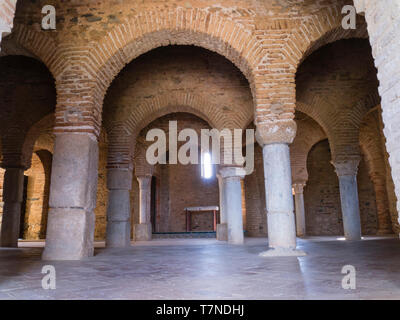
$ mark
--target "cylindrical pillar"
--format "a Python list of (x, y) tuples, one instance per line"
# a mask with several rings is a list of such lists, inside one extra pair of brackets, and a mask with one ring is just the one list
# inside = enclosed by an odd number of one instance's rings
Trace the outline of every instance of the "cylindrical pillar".
[(109, 168), (107, 174), (107, 184), (109, 192), (108, 198), (107, 217), (106, 240), (106, 247), (115, 248), (126, 247), (130, 245), (130, 238), (131, 230), (130, 217), (131, 213), (130, 206), (130, 192), (132, 184), (132, 170), (128, 168)]
[(242, 198), (241, 179), (244, 177), (245, 173), (244, 169), (236, 167), (225, 167), (220, 170), (220, 174), (223, 180), (223, 188), (224, 204), (227, 221), (227, 234), (228, 242), (232, 244), (244, 244), (244, 236), (242, 212)]
[(285, 255), (290, 253), (296, 249), (296, 240), (295, 219), (293, 211), (293, 202), (289, 148), (288, 144), (268, 144), (263, 147), (263, 154), (265, 182), (267, 213), (268, 231), (269, 250), (262, 255)]
[(150, 214), (151, 188), (151, 184), (152, 176), (144, 175), (146, 176), (138, 176), (137, 179), (139, 183), (139, 224), (135, 224), (135, 241), (150, 241), (152, 238), (152, 228)]
[(7, 168), (4, 175), (3, 192), (3, 202), (4, 200), (1, 230), (1, 247), (18, 247), (18, 239), (20, 228), (21, 204), (23, 199), (24, 177), (24, 168)]
[(298, 237), (302, 237), (306, 235), (305, 218), (304, 197), (303, 191), (304, 189), (305, 183), (294, 183), (293, 186), (294, 191), (295, 195), (295, 201), (296, 223), (296, 229), (297, 235)]
[(42, 258), (46, 260), (77, 260), (93, 255), (93, 248), (95, 220), (94, 209), (96, 205), (98, 166), (98, 143), (95, 135), (80, 133), (64, 133), (56, 135), (51, 178), (50, 196), (46, 243)]
[[(304, 252), (296, 249), (296, 232), (292, 188), (292, 183), (289, 144), (293, 142), (297, 129), (296, 123), (292, 120), (280, 120), (272, 119), (268, 122), (264, 119), (257, 127), (256, 137), (258, 142), (263, 147), (263, 155), (266, 201), (268, 232), (268, 243), (269, 247), (267, 251), (260, 253), (260, 256), (266, 257), (281, 256), (305, 256)], [(283, 107), (282, 103), (276, 102), (273, 107), (278, 110)]]
[(357, 181), (357, 175), (359, 159), (356, 160), (352, 159), (352, 160), (332, 162), (336, 170), (339, 180), (340, 196), (343, 221), (344, 233), (346, 240), (361, 240), (361, 228), (359, 204)]

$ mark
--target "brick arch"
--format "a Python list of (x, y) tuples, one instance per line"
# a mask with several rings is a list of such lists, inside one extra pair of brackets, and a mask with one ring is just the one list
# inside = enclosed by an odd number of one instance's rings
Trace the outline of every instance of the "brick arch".
[(306, 114), (312, 118), (323, 128), (327, 135), (332, 153), (332, 160), (343, 160), (353, 157), (357, 158), (360, 154), (359, 145), (359, 128), (364, 117), (370, 109), (380, 103), (380, 98), (378, 92), (373, 92), (360, 100), (355, 104), (349, 107), (347, 112), (338, 112), (333, 104), (330, 108), (324, 108), (330, 112), (321, 112), (320, 104), (328, 104), (330, 103), (323, 98), (315, 95), (310, 103), (305, 103), (298, 101), (296, 104), (296, 109)]
[[(56, 43), (53, 38), (47, 35), (46, 32), (38, 32), (22, 24), (16, 24), (13, 29), (11, 35), (4, 39), (5, 44), (9, 41), (14, 43), (24, 49), (17, 54), (25, 55), (36, 59), (45, 64), (54, 78), (57, 79), (61, 70), (57, 68), (58, 60), (62, 58), (62, 50), (58, 50)], [(7, 50), (4, 54), (2, 51), (2, 55), (8, 55)], [(26, 53), (22, 51), (26, 49)]]
[[(322, 10), (302, 20), (301, 25), (294, 30), (286, 41), (281, 50), (285, 62), (288, 73), (286, 77), (296, 84), (296, 74), (299, 67), (304, 60), (314, 52), (323, 46), (340, 40), (354, 38), (368, 38), (367, 26), (364, 18), (358, 14), (357, 19), (357, 26), (356, 30), (343, 30), (342, 25), (342, 16), (341, 11), (344, 3), (335, 6), (331, 6)], [(293, 88), (292, 96), (293, 106), (297, 105), (296, 98), (296, 92)], [(332, 154), (334, 154), (334, 149), (331, 144)], [(318, 121), (321, 126), (324, 127), (322, 123)], [(325, 127), (325, 132), (328, 132)], [(328, 138), (329, 142), (332, 140)]]
[[(10, 55), (20, 55), (32, 58), (39, 61), (45, 65), (55, 81), (56, 96), (57, 102), (57, 109), (59, 104), (60, 96), (64, 93), (65, 89), (60, 79), (61, 73), (65, 72), (60, 66), (62, 61), (66, 58), (68, 50), (62, 45), (57, 45), (54, 39), (46, 34), (45, 32), (38, 32), (27, 26), (20, 24), (16, 24), (13, 29), (11, 35), (6, 38), (3, 42), (12, 42), (19, 46), (22, 50), (19, 49), (18, 51), (9, 53), (5, 52), (0, 52), (0, 57)], [(58, 116), (64, 117), (66, 116), (63, 109), (62, 114)]]
[[(6, 102), (12, 107), (11, 112), (2, 113), (2, 124), (0, 127), (3, 150), (2, 167), (12, 167), (19, 166), (29, 168), (31, 160), (32, 150), (27, 152), (23, 151), (25, 141), (28, 135), (29, 130), (35, 123), (48, 114), (52, 112), (55, 105), (55, 92), (54, 79), (45, 65), (40, 61), (34, 58), (28, 58), (20, 56), (10, 56), (6, 57), (1, 57), (2, 65), (6, 75), (3, 82), (2, 91), (7, 97)], [(26, 102), (26, 95), (30, 95), (29, 105), (30, 109), (28, 110)], [(18, 81), (18, 84), (23, 83), (24, 87), (24, 91), (19, 90), (19, 86), (14, 81)], [(10, 74), (12, 81), (8, 81), (7, 75)], [(27, 75), (33, 75), (33, 78), (27, 78)], [(39, 86), (37, 87), (32, 85), (34, 84)], [(38, 92), (38, 96), (34, 95)]]
[(333, 153), (333, 159), (339, 158), (339, 160), (351, 157), (359, 157), (360, 153), (359, 142), (359, 130), (363, 119), (370, 109), (380, 103), (380, 98), (377, 91), (366, 96), (353, 105), (349, 107), (349, 112), (344, 113), (344, 112), (339, 113), (337, 117), (333, 118), (331, 126), (334, 132), (334, 141), (335, 149)]
[(108, 163), (109, 167), (131, 166), (135, 151), (136, 139), (142, 129), (155, 120), (170, 113), (183, 112), (190, 113), (200, 118), (208, 123), (213, 128), (223, 128), (226, 123), (224, 116), (215, 106), (208, 104), (205, 99), (200, 96), (188, 93), (182, 94), (175, 94), (171, 93), (149, 99), (139, 104), (134, 108), (132, 108), (130, 115), (124, 120), (109, 122), (105, 118), (104, 126), (107, 130), (109, 142)]
[[(35, 123), (28, 131), (25, 138), (22, 148), (22, 154), (23, 162), (28, 169), (31, 165), (31, 161), (35, 143), (41, 134), (51, 131), (54, 127), (55, 117), (54, 112), (44, 117), (40, 120)], [(51, 150), (46, 150), (49, 152)]]
[(326, 118), (319, 111), (318, 113), (318, 108), (315, 108), (315, 105), (318, 105), (319, 101), (319, 98), (317, 101), (313, 100), (314, 104), (310, 104), (299, 101), (296, 102), (296, 110), (297, 110), (305, 114), (313, 120), (322, 128), (326, 135), (328, 139), (329, 143), (332, 149), (332, 145), (331, 140), (333, 140), (333, 136), (331, 130), (328, 119), (330, 119), (329, 115), (326, 120)]
[(358, 38), (368, 38), (367, 26), (364, 18), (358, 14), (357, 19), (357, 28), (354, 30), (351, 29), (347, 30), (343, 29), (342, 24), (342, 20), (343, 16), (341, 12), (343, 5), (336, 5), (322, 10), (316, 14), (311, 16), (307, 19), (303, 20), (301, 26), (294, 31), (288, 39), (283, 49), (286, 60), (290, 63), (292, 71), (296, 72), (301, 63), (310, 55), (324, 45), (343, 39)]
[(313, 146), (319, 142), (323, 140), (327, 139), (327, 135), (322, 128), (316, 121), (309, 117), (305, 118), (307, 119), (296, 120), (298, 131), (297, 129), (297, 134), (293, 142), (290, 146), (290, 151), (292, 174), (292, 179), (293, 183), (304, 183), (308, 181), (308, 177), (307, 164), (308, 155)]
[[(228, 117), (215, 105), (208, 102), (206, 98), (199, 94), (187, 93), (169, 93), (152, 98), (145, 101), (132, 111), (126, 122), (137, 134), (150, 123), (156, 119), (169, 113), (180, 112), (185, 112), (192, 113), (205, 121), (213, 128), (222, 129), (227, 127), (232, 128), (243, 128), (246, 119), (235, 119)], [(137, 110), (141, 110), (140, 114)]]
[(53, 134), (54, 126), (52, 127), (47, 127), (47, 130), (44, 130), (40, 135), (36, 141), (34, 146), (34, 150), (45, 150), (53, 154), (54, 152), (55, 135)]
[[(101, 117), (102, 104), (106, 91), (113, 80), (128, 62), (147, 52), (158, 47), (170, 45), (195, 45), (215, 52), (225, 57), (238, 67), (247, 78), (253, 91), (255, 87), (254, 76), (255, 67), (261, 59), (262, 51), (255, 36), (251, 30), (247, 29), (241, 24), (219, 15), (205, 10), (177, 8), (172, 10), (146, 11), (128, 19), (124, 23), (117, 26), (100, 41), (85, 47), (76, 48), (72, 47), (68, 48), (68, 55), (72, 56), (78, 52), (87, 56), (82, 58), (79, 66), (86, 71), (88, 76), (94, 83), (91, 91), (96, 109), (96, 117)], [(68, 59), (64, 59), (57, 68), (68, 73), (70, 68)], [(93, 121), (100, 123), (98, 118)]]

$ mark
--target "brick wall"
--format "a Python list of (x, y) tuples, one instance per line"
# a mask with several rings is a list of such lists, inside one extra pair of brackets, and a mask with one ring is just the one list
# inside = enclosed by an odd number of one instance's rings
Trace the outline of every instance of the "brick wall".
[(378, 83), (371, 53), (371, 48), (367, 40), (361, 39), (352, 39), (350, 40), (342, 40), (325, 46), (308, 57), (299, 68), (296, 81), (297, 85), (297, 106), (299, 110), (314, 119), (324, 130), (330, 141), (332, 152), (332, 159), (336, 161), (354, 157), (358, 158), (360, 153), (359, 142), (359, 127), (366, 113), (379, 104), (379, 96), (377, 90)]
[(29, 167), (25, 158), (24, 151), (24, 146), (25, 138), (32, 126), (49, 115), (54, 112), (56, 105), (56, 93), (55, 82), (45, 65), (38, 60), (21, 56), (8, 56), (0, 58), (0, 96), (2, 97), (0, 103), (0, 128), (2, 152), (2, 166), (24, 166)]
[(246, 210), (246, 217), (247, 223), (246, 230), (249, 236), (267, 236), (267, 224), (265, 195), (264, 174), (262, 154), (262, 149), (257, 143), (255, 146), (255, 165), (254, 172), (250, 175), (246, 176), (244, 180), (244, 187)]
[(108, 194), (107, 183), (107, 171), (106, 167), (107, 163), (107, 156), (108, 148), (106, 132), (102, 131), (99, 142), (99, 157), (98, 174), (97, 195), (95, 213), (96, 222), (95, 223), (95, 240), (104, 240), (106, 235), (107, 211)]
[[(200, 165), (194, 165), (168, 164), (166, 165), (158, 165), (156, 172), (159, 188), (159, 210), (157, 215), (156, 230), (160, 232), (182, 232), (186, 230), (186, 221), (184, 207), (203, 206), (219, 206), (219, 198), (218, 183), (215, 176), (209, 180), (201, 178), (201, 170)], [(201, 128), (210, 128), (206, 122), (193, 115), (182, 113), (176, 113), (168, 115), (156, 120), (142, 130), (141, 137), (144, 137), (149, 129), (154, 128), (161, 128), (168, 134), (168, 127), (169, 121), (174, 120), (178, 122), (178, 132), (185, 128), (195, 129), (199, 137)], [(193, 231), (211, 231), (213, 228), (213, 217), (211, 213), (201, 213), (197, 214), (193, 214), (192, 225)], [(132, 195), (132, 207), (137, 211), (133, 213), (134, 217), (133, 222), (137, 223), (138, 219), (138, 185), (134, 180)], [(182, 145), (181, 142), (178, 147)]]
[(45, 191), (46, 177), (45, 169), (39, 157), (34, 152), (32, 159), (32, 167), (23, 174), (28, 178), (27, 193), (26, 209), (24, 225), (24, 239), (35, 240), (42, 238), (45, 238), (45, 229), (46, 225), (43, 221), (47, 221), (48, 199), (48, 189), (46, 195)]
[(358, 187), (359, 201), (361, 222), (362, 230), (362, 234), (367, 235), (373, 235), (377, 233), (378, 229), (378, 220), (377, 211), (376, 196), (373, 183), (370, 178), (366, 162), (364, 156), (360, 162), (359, 171), (357, 177)]
[(391, 204), (391, 200), (389, 194), (393, 192), (388, 184), (387, 178), (388, 176), (386, 171), (388, 170), (387, 161), (387, 154), (382, 129), (381, 110), (379, 105), (366, 115), (360, 128), (360, 137), (359, 135), (361, 149), (363, 150), (370, 178), (373, 183), (376, 196), (376, 203), (378, 215), (378, 232), (382, 234), (393, 232), (397, 224), (397, 213), (392, 210), (393, 204)]
[[(311, 151), (308, 158), (308, 165), (309, 179), (304, 190), (306, 221), (306, 231), (308, 235), (343, 235), (343, 225), (341, 213), (339, 183), (337, 176), (331, 163), (331, 154), (328, 142), (325, 140), (315, 145)], [(375, 200), (375, 195), (372, 183), (369, 178), (367, 168), (363, 159), (360, 164), (357, 178), (358, 182), (358, 186), (360, 210), (362, 229), (362, 234), (376, 234), (377, 228), (377, 220)]]
[[(219, 200), (218, 183), (215, 176), (210, 179), (202, 179), (201, 174), (200, 165), (194, 165), (184, 166), (179, 164), (177, 165), (170, 165), (165, 169), (169, 171), (169, 199), (169, 214), (168, 229), (173, 232), (186, 231), (186, 224), (184, 208), (196, 206), (219, 206)], [(212, 213), (192, 213), (192, 231), (213, 231), (213, 217)], [(161, 180), (161, 187), (165, 182)], [(161, 203), (161, 206), (165, 205)]]
[(307, 163), (309, 179), (304, 190), (304, 194), (306, 218), (306, 233), (309, 235), (343, 235), (343, 227), (341, 215), (340, 200), (339, 185), (338, 178), (331, 163), (331, 154), (328, 142), (326, 140), (319, 143), (310, 151)]
[[(167, 232), (171, 229), (169, 229), (170, 206), (170, 185), (168, 182), (170, 179), (170, 172), (166, 166), (159, 166), (159, 172), (160, 172), (159, 176), (160, 188), (159, 193), (160, 191), (160, 209), (157, 218), (158, 223), (156, 223), (157, 229), (155, 229), (159, 232)], [(162, 183), (166, 181), (166, 184)]]
[(129, 151), (132, 142), (128, 139), (121, 139), (121, 135), (131, 135), (135, 137), (142, 128), (159, 117), (169, 113), (179, 111), (192, 113), (207, 121), (214, 128), (243, 128), (250, 122), (253, 116), (253, 103), (248, 82), (234, 65), (223, 57), (204, 49), (186, 46), (170, 46), (154, 50), (140, 57), (131, 63), (123, 70), (112, 84), (105, 99), (104, 112), (104, 124), (109, 134), (109, 138), (112, 148), (109, 154), (109, 165), (128, 165), (131, 158)]

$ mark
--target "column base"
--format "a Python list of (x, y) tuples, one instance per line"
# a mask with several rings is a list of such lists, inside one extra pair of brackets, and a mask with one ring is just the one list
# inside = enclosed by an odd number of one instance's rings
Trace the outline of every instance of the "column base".
[(260, 257), (288, 257), (292, 256), (294, 257), (305, 256), (308, 254), (307, 253), (301, 250), (288, 248), (271, 248), (259, 254)]
[(93, 212), (88, 212), (82, 209), (67, 209), (53, 208), (50, 209), (48, 219), (49, 219), (45, 249), (42, 255), (42, 260), (80, 260), (87, 257), (93, 256), (94, 246), (93, 248), (94, 234), (95, 217)]
[(228, 241), (228, 227), (226, 223), (224, 224), (217, 224), (216, 232), (216, 236), (218, 241)]
[(147, 224), (135, 224), (134, 229), (134, 235), (135, 241), (151, 241), (152, 239), (152, 225), (149, 223), (145, 223)]

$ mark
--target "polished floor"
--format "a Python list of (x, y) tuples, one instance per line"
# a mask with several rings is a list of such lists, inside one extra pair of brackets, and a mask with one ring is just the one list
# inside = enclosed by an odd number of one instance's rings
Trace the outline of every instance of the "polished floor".
[[(157, 240), (147, 243), (136, 243), (127, 249), (104, 249), (104, 243), (96, 243), (95, 257), (82, 261), (52, 262), (44, 262), (40, 260), (43, 242), (20, 242), (20, 249), (0, 249), (0, 299), (212, 299), (400, 299), (400, 240), (396, 238), (378, 238), (370, 237), (358, 242), (347, 242), (335, 237), (299, 239), (299, 248), (309, 253), (306, 257), (262, 258), (257, 255), (266, 249), (266, 239), (256, 238), (247, 238), (244, 246), (233, 246), (210, 239), (173, 239)], [(42, 266), (52, 264), (56, 271), (56, 290), (46, 290), (42, 289)], [(353, 265), (356, 270), (356, 289), (346, 290), (342, 288), (342, 268), (346, 265)]]

